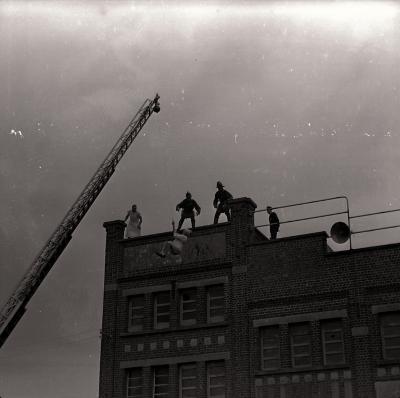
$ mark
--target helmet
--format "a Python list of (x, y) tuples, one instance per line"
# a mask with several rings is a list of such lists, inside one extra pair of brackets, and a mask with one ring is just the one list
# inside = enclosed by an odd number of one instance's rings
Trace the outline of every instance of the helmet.
[(217, 188), (221, 187), (222, 189), (224, 187), (221, 181), (217, 181)]

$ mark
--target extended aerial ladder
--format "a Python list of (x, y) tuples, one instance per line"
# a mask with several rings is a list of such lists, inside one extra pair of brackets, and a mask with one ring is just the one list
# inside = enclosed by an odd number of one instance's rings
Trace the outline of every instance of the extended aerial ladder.
[(146, 99), (107, 156), (54, 232), (50, 237), (31, 265), (2, 309), (0, 315), (0, 347), (2, 346), (26, 310), (26, 306), (71, 239), (73, 233), (114, 172), (117, 165), (152, 114), (160, 112), (159, 97), (157, 93), (153, 100)]

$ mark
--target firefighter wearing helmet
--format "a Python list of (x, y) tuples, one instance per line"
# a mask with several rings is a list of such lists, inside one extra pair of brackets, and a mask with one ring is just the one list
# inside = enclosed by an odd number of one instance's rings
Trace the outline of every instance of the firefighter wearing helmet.
[(229, 207), (227, 203), (229, 200), (233, 198), (233, 196), (226, 190), (225, 190), (223, 185), (221, 181), (218, 181), (216, 186), (218, 190), (215, 194), (215, 197), (213, 203), (215, 209), (216, 207), (216, 212), (214, 218), (214, 224), (217, 224), (219, 219), (220, 214), (223, 213), (226, 215), (228, 223), (231, 220), (230, 211)]

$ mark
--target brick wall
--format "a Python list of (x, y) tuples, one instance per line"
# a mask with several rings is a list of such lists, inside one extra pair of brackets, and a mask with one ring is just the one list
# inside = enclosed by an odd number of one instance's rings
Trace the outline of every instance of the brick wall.
[(123, 252), (121, 246), (118, 242), (123, 238), (125, 225), (122, 221), (104, 223), (107, 232), (106, 245), (105, 273), (103, 307), (101, 355), (100, 370), (100, 381), (99, 396), (103, 398), (111, 398), (115, 396), (114, 392), (116, 360), (116, 346), (118, 338), (117, 331), (115, 327), (117, 321), (118, 299), (118, 291), (117, 286), (118, 274), (121, 264)]
[[(157, 260), (150, 252), (170, 238), (170, 233), (152, 235), (134, 239), (123, 239), (124, 223), (117, 221), (104, 224), (107, 232), (106, 261), (100, 384), (100, 397), (126, 397), (126, 370), (131, 366), (142, 366), (145, 384), (144, 397), (151, 397), (152, 366), (170, 360), (170, 396), (177, 396), (180, 362), (195, 361), (198, 371), (199, 397), (206, 398), (206, 364), (209, 359), (225, 359), (228, 384), (228, 397), (296, 398), (306, 396), (329, 398), (375, 397), (375, 381), (400, 380), (399, 362), (382, 360), (379, 323), (380, 312), (400, 309), (400, 296), (399, 245), (360, 249), (338, 253), (331, 252), (327, 246), (325, 233), (315, 233), (270, 241), (254, 228), (255, 203), (249, 197), (231, 200), (232, 222), (200, 227), (193, 233), (192, 242), (198, 242), (198, 248), (180, 262)], [(346, 360), (342, 366), (324, 366), (321, 334), (321, 324), (330, 317), (342, 319)], [(289, 329), (291, 324), (306, 321), (311, 324), (312, 353), (312, 366), (306, 369), (294, 369), (291, 362)], [(279, 323), (281, 353), (281, 367), (275, 371), (263, 371), (261, 367), (260, 340), (260, 327), (274, 321)], [(166, 285), (171, 293), (171, 317), (170, 328), (163, 330), (153, 330), (153, 290)], [(226, 302), (226, 316), (223, 322), (212, 325), (207, 322), (207, 285), (223, 280)], [(196, 285), (198, 321), (196, 325), (185, 327), (179, 325), (179, 286), (186, 286), (191, 283)], [(128, 332), (128, 296), (136, 291), (147, 292), (144, 331)], [(140, 253), (141, 259), (136, 262), (134, 253)], [(213, 241), (214, 236), (217, 247), (207, 243)], [(208, 251), (203, 250), (202, 243), (208, 247)], [(195, 257), (196, 250), (203, 255)]]

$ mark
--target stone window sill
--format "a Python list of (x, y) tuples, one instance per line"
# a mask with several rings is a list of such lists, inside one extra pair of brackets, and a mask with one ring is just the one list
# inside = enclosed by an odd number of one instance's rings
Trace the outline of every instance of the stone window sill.
[(400, 365), (400, 359), (397, 359), (387, 360), (382, 359), (375, 362), (376, 366), (380, 366), (395, 365)]
[(322, 366), (302, 368), (281, 368), (276, 370), (264, 371), (265, 370), (260, 371), (256, 371), (254, 374), (255, 376), (274, 375), (282, 375), (296, 373), (300, 373), (325, 371), (345, 369), (347, 369), (351, 366), (348, 364), (341, 364), (343, 365)]

